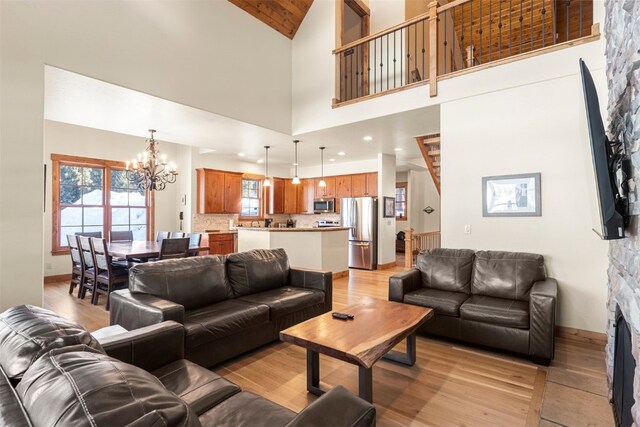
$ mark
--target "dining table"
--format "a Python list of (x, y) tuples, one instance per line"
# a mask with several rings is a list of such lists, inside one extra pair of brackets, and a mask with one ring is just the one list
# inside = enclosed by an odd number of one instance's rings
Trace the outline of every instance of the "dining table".
[[(129, 242), (111, 242), (107, 243), (107, 248), (110, 255), (117, 258), (136, 259), (144, 259), (157, 258), (159, 257), (161, 242), (151, 241), (138, 241), (134, 240)], [(209, 252), (209, 246), (189, 246), (189, 253), (194, 253)]]

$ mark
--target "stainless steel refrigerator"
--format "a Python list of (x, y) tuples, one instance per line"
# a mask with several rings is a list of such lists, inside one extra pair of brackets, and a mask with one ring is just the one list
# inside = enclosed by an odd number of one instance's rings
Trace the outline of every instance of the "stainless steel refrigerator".
[(349, 267), (354, 268), (373, 270), (377, 268), (377, 232), (378, 214), (377, 199), (369, 197), (361, 197), (357, 198), (345, 198), (341, 199), (341, 222), (343, 227), (349, 227), (349, 240), (348, 245)]

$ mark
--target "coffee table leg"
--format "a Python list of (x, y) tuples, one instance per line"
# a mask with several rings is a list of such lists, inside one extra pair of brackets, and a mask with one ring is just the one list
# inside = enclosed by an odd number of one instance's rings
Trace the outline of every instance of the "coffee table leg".
[(396, 351), (391, 351), (382, 357), (385, 359), (412, 366), (415, 364), (416, 358), (416, 334), (415, 332), (406, 337), (406, 352), (404, 353)]
[(372, 389), (373, 385), (372, 380), (372, 368), (366, 368), (359, 366), (359, 397), (369, 402), (369, 403), (373, 403), (372, 394)]
[(319, 355), (317, 352), (307, 349), (307, 388), (308, 392), (318, 396), (322, 395), (325, 392), (319, 388)]

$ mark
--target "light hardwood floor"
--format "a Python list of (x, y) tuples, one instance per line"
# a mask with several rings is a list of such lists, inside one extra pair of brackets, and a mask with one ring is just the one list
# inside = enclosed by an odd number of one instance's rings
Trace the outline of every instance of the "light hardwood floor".
[[(614, 426), (608, 403), (603, 349), (593, 344), (558, 338), (556, 348), (556, 358), (549, 368), (540, 367), (525, 359), (448, 341), (418, 336), (416, 365), (409, 367), (382, 360), (373, 369), (373, 390), (379, 426), (587, 426)], [(266, 397), (295, 411), (299, 411), (317, 397), (306, 393), (306, 354), (304, 349), (287, 343), (274, 343), (218, 366), (214, 370), (247, 390)], [(68, 294), (68, 283), (45, 284), (45, 307), (80, 323), (90, 331), (109, 325), (109, 320), (102, 295), (98, 306), (91, 306), (89, 297), (82, 301)], [(334, 309), (338, 310), (363, 298), (387, 299), (388, 277), (403, 268), (397, 267), (388, 270), (368, 271), (351, 270), (349, 277), (334, 280)], [(329, 388), (340, 383), (357, 394), (357, 370), (355, 366), (321, 355), (320, 369), (321, 387)]]

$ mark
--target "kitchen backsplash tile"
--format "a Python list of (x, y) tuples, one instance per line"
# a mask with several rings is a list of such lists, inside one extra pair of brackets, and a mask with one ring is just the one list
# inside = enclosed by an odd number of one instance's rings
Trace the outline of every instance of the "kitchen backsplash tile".
[[(239, 214), (195, 214), (192, 218), (192, 230), (195, 232), (202, 232), (206, 230), (227, 230), (229, 227), (229, 220), (233, 221), (233, 228), (239, 225), (248, 227), (252, 225), (252, 221), (239, 221)], [(289, 217), (294, 220), (297, 228), (311, 228), (317, 226), (318, 220), (340, 220), (340, 214), (328, 214), (306, 215), (288, 215), (284, 214), (268, 215), (265, 217), (273, 219), (273, 226), (279, 223), (285, 223)], [(264, 221), (260, 221), (253, 221), (253, 226), (258, 222), (262, 228)]]

